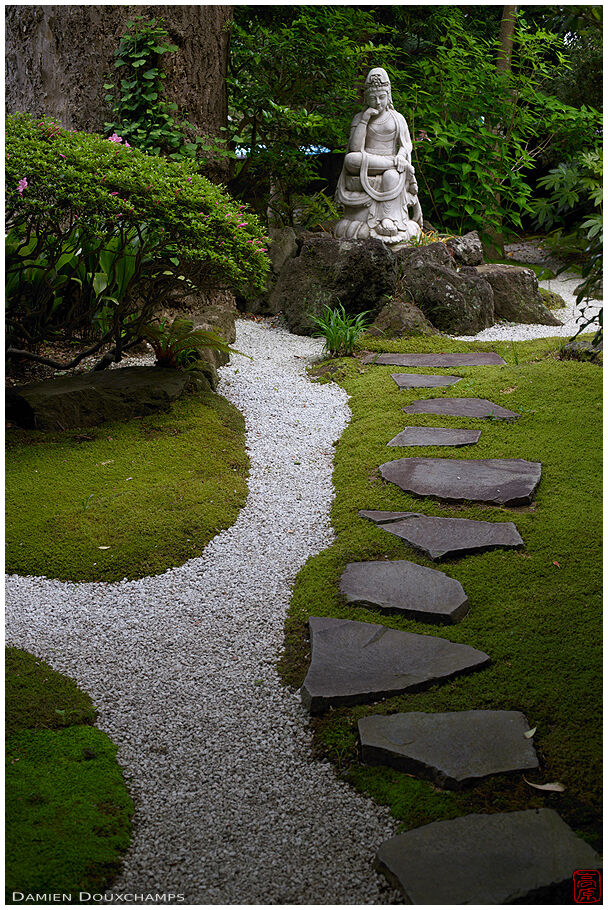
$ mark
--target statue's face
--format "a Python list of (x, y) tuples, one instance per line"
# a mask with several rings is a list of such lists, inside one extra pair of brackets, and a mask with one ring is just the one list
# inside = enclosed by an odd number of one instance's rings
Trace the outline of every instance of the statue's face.
[(366, 94), (366, 100), (369, 106), (376, 108), (381, 112), (383, 112), (388, 108), (389, 98), (388, 91), (380, 88), (369, 88)]

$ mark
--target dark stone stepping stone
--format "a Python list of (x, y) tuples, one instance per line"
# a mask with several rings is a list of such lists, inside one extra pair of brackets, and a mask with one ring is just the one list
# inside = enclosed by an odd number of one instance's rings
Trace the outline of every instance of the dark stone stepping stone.
[(456, 789), (495, 774), (538, 768), (538, 760), (531, 740), (523, 736), (529, 729), (528, 721), (521, 712), (506, 711), (476, 710), (434, 714), (415, 712), (365, 717), (358, 722), (363, 762), (375, 765), (384, 764), (420, 777), (428, 778), (443, 789)]
[(514, 548), (523, 546), (523, 541), (513, 522), (488, 522), (466, 519), (433, 517), (411, 512), (370, 511), (360, 510), (359, 515), (372, 521), (390, 533), (398, 537), (433, 560), (457, 556), (499, 548)]
[(340, 590), (348, 602), (387, 611), (397, 611), (410, 618), (421, 621), (458, 623), (468, 612), (468, 600), (460, 583), (442, 572), (402, 560), (398, 561), (373, 561), (348, 564), (341, 577)]
[(572, 873), (578, 869), (601, 869), (601, 859), (592, 847), (576, 835), (554, 810), (544, 808), (505, 813), (473, 814), (446, 821), (435, 822), (389, 839), (377, 851), (376, 866), (394, 884), (401, 887), (408, 903), (425, 905), (506, 904), (516, 901), (523, 903), (541, 889), (572, 881)]
[(531, 502), (541, 478), (541, 464), (518, 459), (467, 459), (421, 458), (412, 457), (399, 459), (380, 465), (380, 472), (384, 479), (417, 496), (433, 496), (446, 501), (456, 502), (471, 501), (510, 506), (526, 505)]
[(406, 373), (394, 373), (390, 375), (401, 389), (422, 388), (429, 388), (449, 386), (461, 381), (462, 377), (442, 375), (410, 374)]
[(406, 427), (403, 431), (393, 438), (387, 445), (392, 446), (460, 446), (476, 444), (480, 437), (481, 431), (477, 430), (442, 428), (418, 427)]
[(362, 363), (372, 363), (414, 367), (445, 368), (464, 366), (491, 365), (506, 365), (505, 361), (497, 354), (493, 352), (464, 352), (462, 353), (437, 353), (415, 354), (384, 353), (380, 354), (368, 354), (362, 357)]
[(395, 630), (377, 624), (330, 618), (309, 617), (312, 652), (311, 663), (301, 691), (303, 704), (314, 714), (321, 713), (333, 705), (350, 705), (368, 702), (409, 691), (416, 691), (464, 672), (480, 669), (491, 662), (488, 655), (469, 646), (453, 643), (443, 638)]
[(486, 418), (491, 417), (511, 420), (518, 419), (521, 415), (516, 412), (504, 408), (485, 399), (471, 398), (435, 398), (416, 401), (402, 409), (405, 413), (425, 413), (446, 416), (453, 416), (475, 418)]

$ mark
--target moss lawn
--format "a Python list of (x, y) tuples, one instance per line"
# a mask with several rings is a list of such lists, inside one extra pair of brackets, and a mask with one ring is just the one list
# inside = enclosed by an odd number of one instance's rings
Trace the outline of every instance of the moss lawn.
[[(411, 369), (362, 364), (349, 357), (329, 363), (330, 376), (349, 393), (353, 418), (336, 447), (332, 522), (337, 536), (333, 545), (309, 561), (298, 574), (286, 626), (286, 645), (279, 669), (286, 684), (300, 686), (309, 664), (308, 615), (329, 616), (376, 623), (425, 635), (436, 635), (486, 651), (492, 659), (491, 667), (418, 693), (390, 698), (375, 704), (334, 709), (312, 721), (318, 753), (331, 758), (348, 781), (390, 808), (404, 829), (473, 812), (501, 812), (544, 806), (555, 808), (568, 824), (597, 847), (601, 807), (601, 634), (602, 370), (594, 364), (558, 360), (554, 355), (561, 339), (511, 343), (464, 343), (442, 337), (389, 340), (364, 338), (368, 350), (421, 351), (496, 350), (508, 362), (506, 367), (470, 367), (418, 372), (442, 372), (463, 376), (463, 381), (451, 389), (399, 390), (389, 374)], [(526, 775), (531, 782), (562, 782), (565, 793), (543, 793), (525, 784), (522, 774), (493, 777), (472, 789), (444, 793), (430, 783), (387, 768), (362, 766), (358, 756), (357, 719), (367, 714), (406, 711), (460, 711), (475, 708), (522, 710), (537, 732), (534, 739), (542, 768)], [(407, 456), (470, 458), (521, 458), (542, 463), (542, 481), (532, 506), (513, 509), (475, 505), (447, 505), (430, 498), (416, 498), (383, 481), (378, 471), (380, 463)], [(461, 582), (469, 599), (470, 612), (459, 625), (435, 626), (347, 604), (339, 593), (339, 578), (348, 561), (405, 559), (444, 571)], [(515, 522), (526, 544), (523, 551), (500, 550), (434, 563), (356, 513), (361, 509), (416, 511), (430, 515)], [(405, 414), (400, 409), (417, 399), (443, 396), (487, 398), (522, 414), (516, 422)], [(386, 448), (386, 443), (407, 425), (470, 427), (483, 430), (478, 445), (459, 448)], [(328, 379), (322, 366), (312, 371), (323, 381)]]
[(73, 903), (79, 903), (79, 891), (100, 892), (109, 886), (119, 870), (121, 856), (128, 847), (133, 806), (116, 759), (117, 748), (106, 735), (93, 726), (96, 711), (88, 695), (79, 690), (76, 684), (27, 652), (14, 648), (7, 648), (6, 660), (6, 901), (13, 904), (13, 892), (71, 894)]
[(200, 392), (181, 399), (167, 411), (128, 421), (75, 431), (48, 433), (10, 429), (6, 432), (6, 571), (12, 574), (45, 576), (74, 582), (113, 581), (138, 578), (163, 572), (199, 555), (211, 538), (234, 522), (247, 497), (248, 457), (245, 450), (244, 421), (238, 410), (213, 392)]

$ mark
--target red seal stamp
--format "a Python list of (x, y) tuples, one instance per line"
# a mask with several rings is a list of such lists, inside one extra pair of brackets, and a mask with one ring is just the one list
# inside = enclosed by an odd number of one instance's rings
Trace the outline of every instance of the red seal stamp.
[(601, 875), (599, 871), (594, 869), (588, 870), (581, 869), (573, 871), (573, 882), (574, 902), (578, 904), (597, 904), (601, 903)]

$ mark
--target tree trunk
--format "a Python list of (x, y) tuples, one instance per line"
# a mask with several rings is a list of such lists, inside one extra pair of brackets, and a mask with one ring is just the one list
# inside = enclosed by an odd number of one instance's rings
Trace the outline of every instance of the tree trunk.
[[(112, 119), (103, 87), (107, 75), (113, 73), (114, 52), (131, 16), (142, 15), (148, 18), (163, 17), (171, 40), (180, 50), (164, 57), (166, 95), (196, 128), (197, 134), (220, 138), (227, 121), (226, 73), (232, 6), (6, 6), (6, 113), (24, 112), (55, 117), (65, 128), (103, 133), (105, 122)], [(226, 179), (228, 171), (226, 159), (213, 163), (211, 176)]]
[(500, 45), (496, 61), (496, 69), (500, 72), (504, 72), (510, 69), (513, 44), (513, 40), (516, 17), (517, 6), (504, 5), (500, 28), (499, 41)]
[[(498, 72), (506, 73), (510, 71), (517, 7), (513, 5), (504, 5), (502, 14), (499, 37), (499, 47), (496, 59), (496, 68)], [(489, 238), (484, 244), (484, 253), (490, 258), (502, 258), (504, 254), (504, 236), (501, 228), (488, 226), (486, 230)], [(496, 202), (500, 205), (500, 194), (496, 193)]]

